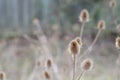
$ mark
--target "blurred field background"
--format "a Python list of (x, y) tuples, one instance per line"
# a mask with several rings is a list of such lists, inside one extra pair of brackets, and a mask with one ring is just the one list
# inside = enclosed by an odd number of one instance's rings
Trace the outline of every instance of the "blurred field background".
[[(66, 52), (69, 42), (80, 34), (81, 23), (79, 21), (79, 16), (80, 12), (82, 9), (86, 9), (89, 11), (90, 15), (90, 20), (85, 26), (85, 30), (83, 34), (84, 44), (83, 49), (82, 47), (82, 52), (90, 45), (95, 37), (98, 30), (97, 29), (97, 22), (101, 19), (105, 20), (106, 24), (106, 29), (102, 31), (99, 38), (92, 51), (86, 58), (88, 57), (93, 59), (94, 61), (94, 66), (93, 70), (88, 72), (83, 76), (82, 80), (120, 80), (120, 66), (116, 66), (116, 61), (120, 52), (116, 49), (115, 44), (115, 38), (120, 35), (119, 31), (116, 30), (117, 23), (118, 25), (120, 21), (120, 0), (116, 0), (117, 5), (116, 6), (112, 12), (111, 8), (109, 6), (109, 1), (111, 0), (0, 0), (0, 70), (5, 72), (7, 77), (7, 80), (46, 80), (43, 74), (44, 71), (47, 70), (49, 71), (52, 78), (51, 80), (70, 80), (72, 77), (72, 60), (70, 55)], [(53, 68), (49, 70), (45, 68), (45, 63), (47, 59), (51, 59), (53, 62)], [(32, 23), (35, 18), (39, 19), (40, 20), (40, 24), (39, 29)], [(37, 64), (40, 59), (40, 67), (36, 67)], [(80, 72), (80, 66), (79, 66), (78, 67), (78, 71), (77, 76)], [(80, 64), (82, 60), (78, 60), (78, 65), (80, 65)]]

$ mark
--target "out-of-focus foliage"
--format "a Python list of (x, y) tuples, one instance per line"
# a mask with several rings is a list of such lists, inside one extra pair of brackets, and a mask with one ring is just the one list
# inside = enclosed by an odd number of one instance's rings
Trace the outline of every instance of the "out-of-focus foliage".
[[(109, 0), (0, 0), (0, 28), (1, 30), (6, 29), (16, 28), (24, 30), (28, 30), (32, 28), (32, 25), (31, 25), (33, 18), (37, 18), (36, 17), (40, 19), (42, 25), (45, 29), (48, 28), (55, 23), (56, 24), (60, 25), (61, 29), (63, 32), (67, 29), (71, 29), (72, 25), (76, 23), (79, 23), (78, 17), (81, 10), (81, 9), (86, 8), (90, 13), (90, 23), (88, 23), (89, 27), (95, 27), (99, 19), (105, 19), (108, 25), (111, 21), (111, 15), (112, 15), (109, 8)], [(118, 19), (118, 23), (120, 21), (119, 16), (120, 1), (118, 0), (117, 1), (117, 7), (115, 8), (114, 13)], [(113, 26), (115, 26), (114, 24)], [(66, 25), (66, 29), (65, 27)], [(111, 27), (110, 29), (112, 29)]]

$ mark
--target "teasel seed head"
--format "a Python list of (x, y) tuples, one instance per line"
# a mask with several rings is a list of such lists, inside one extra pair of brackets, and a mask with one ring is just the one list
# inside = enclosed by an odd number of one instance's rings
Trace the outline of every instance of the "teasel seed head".
[(68, 46), (69, 50), (69, 54), (70, 53), (73, 55), (77, 55), (80, 51), (80, 46), (76, 40), (72, 40), (69, 44), (69, 48)]
[(48, 59), (46, 64), (48, 68), (51, 68), (52, 64), (52, 63), (51, 59)]
[(90, 59), (85, 59), (81, 64), (81, 69), (85, 71), (88, 71), (92, 69), (93, 67), (93, 61)]
[(88, 10), (84, 9), (83, 9), (80, 14), (79, 18), (80, 22), (84, 22), (84, 23), (89, 21), (89, 15)]
[(81, 47), (82, 46), (82, 42), (80, 37), (76, 37), (75, 39), (78, 43), (80, 46)]
[(100, 20), (98, 23), (97, 27), (99, 28), (97, 29), (103, 30), (101, 29), (105, 29), (105, 25), (106, 25), (104, 20)]
[(111, 0), (109, 4), (110, 8), (115, 8), (116, 6), (116, 0)]
[(1, 71), (0, 72), (0, 80), (5, 80), (6, 78), (5, 73)]
[(120, 37), (117, 37), (116, 39), (116, 43), (115, 44), (118, 49), (120, 49)]
[(36, 17), (34, 20), (33, 18), (33, 23), (34, 25), (38, 25), (39, 23), (39, 21)]
[(51, 77), (49, 72), (47, 71), (45, 71), (44, 74), (45, 78), (49, 80), (50, 80)]

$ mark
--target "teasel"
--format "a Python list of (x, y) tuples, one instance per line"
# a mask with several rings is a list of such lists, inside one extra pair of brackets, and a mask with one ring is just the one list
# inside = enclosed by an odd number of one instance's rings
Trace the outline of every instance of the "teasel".
[(45, 71), (44, 74), (45, 78), (49, 80), (51, 79), (50, 73), (47, 71)]
[(70, 54), (71, 53), (73, 55), (77, 55), (80, 51), (80, 46), (78, 42), (76, 40), (72, 40), (69, 44), (68, 49)]
[(93, 67), (93, 61), (92, 60), (88, 58), (89, 59), (85, 59), (81, 64), (81, 69), (82, 71), (77, 80), (81, 80), (82, 76), (85, 72), (90, 71)]
[(80, 22), (84, 22), (85, 23), (89, 21), (89, 14), (87, 9), (83, 9), (80, 14), (79, 18)]
[(81, 47), (82, 46), (82, 42), (80, 37), (76, 37), (75, 39), (80, 46)]
[(84, 51), (82, 56), (80, 58), (84, 57), (85, 55), (90, 53), (92, 51), (93, 47), (97, 41), (100, 35), (102, 30), (105, 29), (106, 25), (104, 20), (100, 20), (97, 25), (98, 31), (96, 36), (91, 45)]
[(115, 46), (116, 44), (116, 48), (120, 49), (120, 37), (117, 37), (116, 39)]
[(48, 59), (46, 63), (47, 68), (51, 68), (52, 67), (52, 63), (51, 59)]
[(0, 71), (0, 80), (6, 80), (6, 76), (4, 72), (2, 71)]
[(95, 38), (91, 45), (91, 47), (95, 44), (99, 37), (102, 30), (105, 29), (106, 25), (105, 21), (104, 20), (100, 20), (98, 23), (97, 28), (98, 26), (98, 30), (99, 29)]
[(69, 49), (68, 48), (69, 54), (70, 52), (73, 58), (73, 79), (71, 80), (74, 80), (75, 76), (76, 66), (76, 57), (78, 54), (79, 52), (80, 54), (80, 47), (81, 47), (77, 40), (73, 39), (75, 40), (73, 40), (70, 42), (68, 47)]
[(84, 29), (85, 23), (87, 23), (89, 20), (89, 13), (87, 9), (83, 9), (80, 14), (79, 19), (79, 20), (82, 24), (80, 32), (80, 37), (82, 40), (82, 37)]
[(110, 8), (112, 8), (112, 9), (116, 7), (116, 0), (111, 0), (109, 3)]
[(92, 60), (88, 58), (89, 59), (85, 59), (81, 64), (81, 69), (84, 71), (88, 71), (92, 69), (93, 67), (93, 61)]
[(106, 25), (104, 20), (100, 20), (98, 23), (97, 27), (99, 28), (97, 29), (103, 30), (101, 29), (105, 29), (105, 25)]
[(114, 11), (117, 5), (116, 0), (110, 0), (109, 5), (111, 17), (111, 22), (110, 26), (114, 24), (117, 25), (118, 23), (117, 16), (115, 15), (115, 11)]

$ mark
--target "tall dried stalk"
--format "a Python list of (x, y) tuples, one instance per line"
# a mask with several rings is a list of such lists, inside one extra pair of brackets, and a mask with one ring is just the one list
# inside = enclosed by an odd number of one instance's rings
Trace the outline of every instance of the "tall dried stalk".
[(85, 23), (83, 21), (81, 28), (80, 35), (81, 40), (82, 39), (84, 28), (85, 27)]
[(55, 73), (57, 80), (62, 80), (60, 74), (58, 70), (58, 68), (53, 59), (51, 55), (51, 50), (50, 52), (49, 45), (47, 39), (42, 30), (40, 25), (39, 20), (36, 19), (34, 22), (34, 23), (37, 28), (37, 30), (40, 32), (37, 34), (38, 40), (39, 38), (39, 43), (37, 44), (42, 45), (40, 47), (45, 55), (47, 56), (53, 61), (52, 64), (53, 67), (52, 68), (54, 73)]
[(99, 37), (102, 30), (99, 30), (97, 33), (97, 34), (91, 45), (83, 52), (83, 56), (82, 54), (81, 57), (79, 58), (81, 58), (88, 54), (92, 51), (93, 47), (97, 41)]
[(75, 78), (76, 66), (76, 55), (72, 55), (74, 56), (73, 61), (73, 79), (72, 80), (76, 79)]
[(77, 80), (81, 80), (83, 75), (85, 72), (86, 71), (82, 71)]

